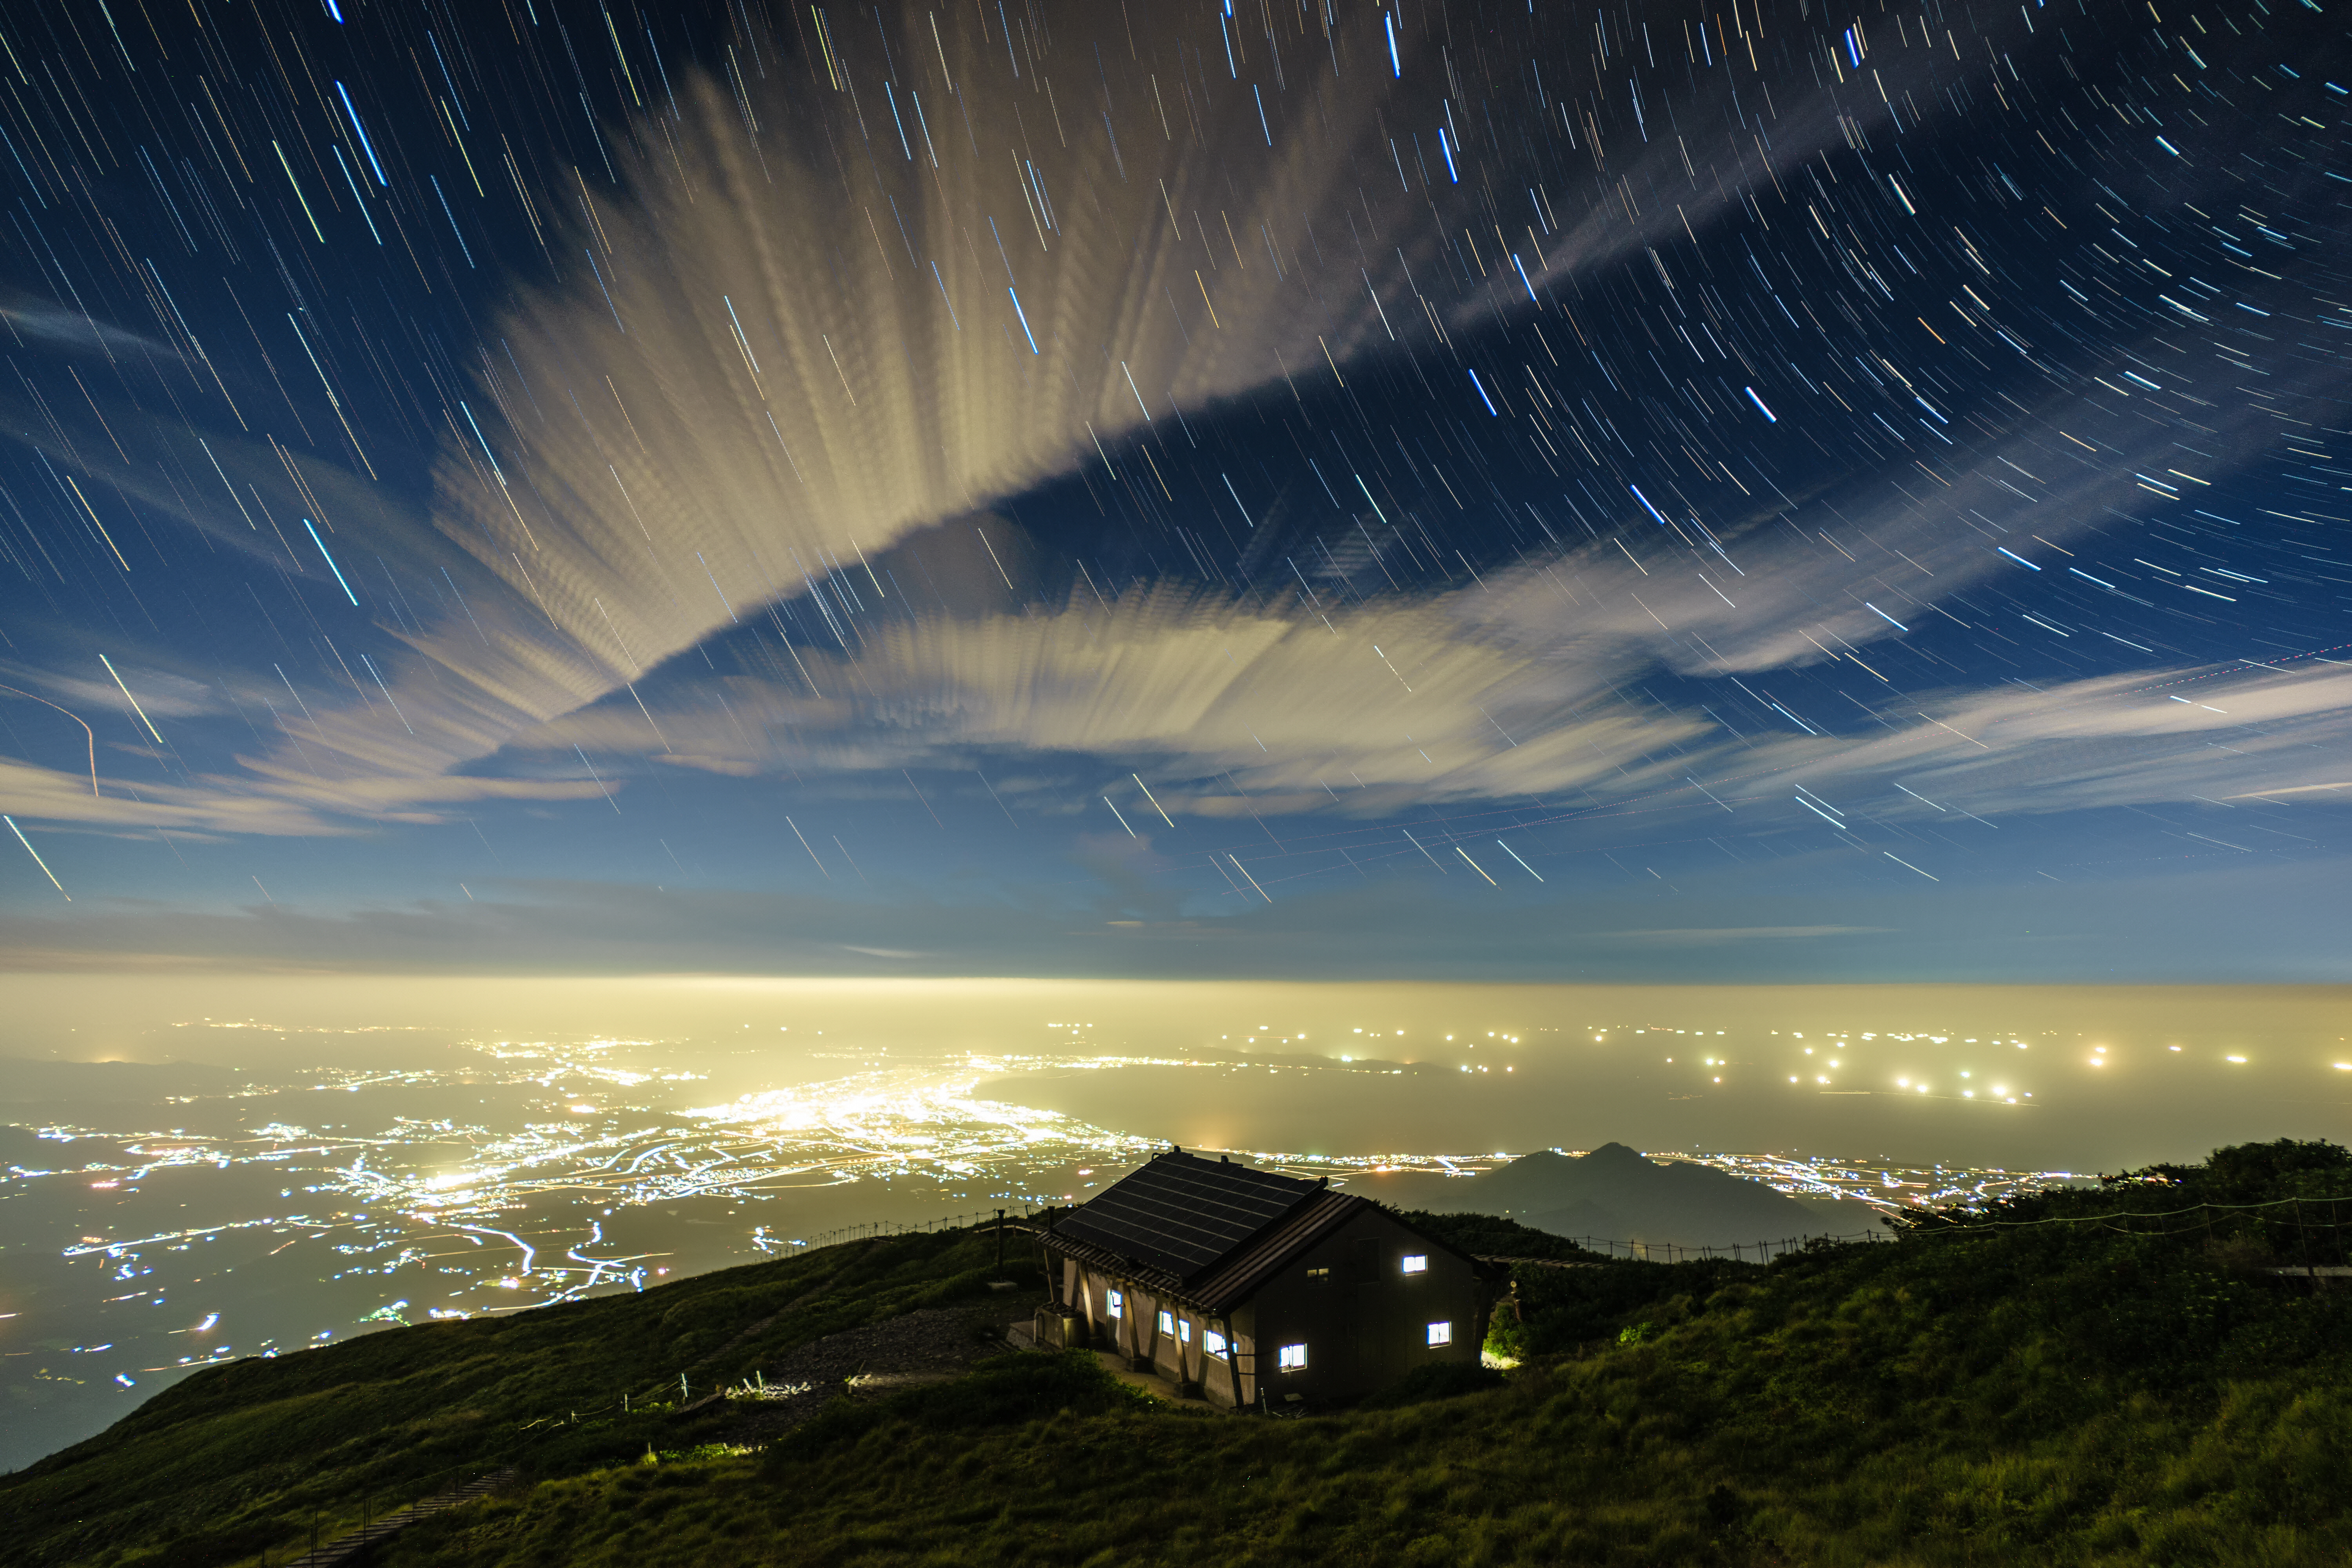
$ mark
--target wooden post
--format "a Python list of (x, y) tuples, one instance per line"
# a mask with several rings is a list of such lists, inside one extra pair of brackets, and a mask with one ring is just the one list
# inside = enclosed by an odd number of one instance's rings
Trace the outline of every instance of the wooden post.
[(1005, 1232), (1004, 1222), (1005, 1211), (1000, 1208), (996, 1212), (996, 1267), (1001, 1272), (1004, 1263), (1004, 1237)]
[(1244, 1412), (1238, 1369), (1238, 1344), (1229, 1313), (1222, 1320), (1224, 1329), (1225, 1350), (1234, 1411), (1237, 1415)]

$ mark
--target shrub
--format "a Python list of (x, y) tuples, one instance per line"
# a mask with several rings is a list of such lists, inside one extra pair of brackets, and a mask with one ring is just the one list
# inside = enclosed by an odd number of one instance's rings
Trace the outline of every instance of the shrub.
[(1480, 1392), (1501, 1386), (1505, 1381), (1503, 1373), (1474, 1362), (1431, 1363), (1416, 1369), (1386, 1388), (1362, 1400), (1360, 1409), (1390, 1409)]

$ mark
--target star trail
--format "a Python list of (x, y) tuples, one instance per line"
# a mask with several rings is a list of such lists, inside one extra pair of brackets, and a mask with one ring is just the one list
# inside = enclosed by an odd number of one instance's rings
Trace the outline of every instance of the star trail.
[(0, 784), (11, 946), (87, 963), (184, 958), (344, 967), (609, 964), (856, 973), (1393, 973), (1419, 963), (1527, 977), (2261, 976), (2321, 952), (2349, 763), (2352, 288), (2340, 257), (2352, 176), (2352, 52), (2316, 3), (1574, 5), (1303, 4), (596, 6), (36, 2), (0, 23), (5, 453), (0, 453)]

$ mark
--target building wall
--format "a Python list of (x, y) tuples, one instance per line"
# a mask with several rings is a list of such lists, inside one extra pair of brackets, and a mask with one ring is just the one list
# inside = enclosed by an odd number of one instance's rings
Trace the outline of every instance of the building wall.
[[(1232, 1381), (1222, 1358), (1212, 1361), (1206, 1351), (1209, 1331), (1224, 1332), (1223, 1323), (1192, 1308), (1135, 1286), (1130, 1280), (1074, 1261), (1067, 1263), (1068, 1300), (1086, 1314), (1091, 1348), (1145, 1364), (1179, 1388), (1192, 1384), (1214, 1403), (1232, 1405)], [(1120, 1310), (1116, 1317), (1110, 1311), (1111, 1292), (1120, 1293)], [(1169, 1314), (1171, 1327), (1163, 1331), (1159, 1324), (1161, 1312)]]
[[(1468, 1262), (1425, 1241), (1383, 1213), (1369, 1210), (1294, 1260), (1261, 1289), (1235, 1323), (1255, 1353), (1244, 1363), (1245, 1397), (1255, 1400), (1255, 1384), (1261, 1380), (1277, 1406), (1293, 1392), (1310, 1400), (1360, 1396), (1375, 1391), (1433, 1362), (1476, 1362), (1481, 1352), (1486, 1324), (1486, 1291)], [(1285, 1372), (1278, 1363), (1283, 1346), (1305, 1345), (1306, 1367)], [(1427, 1339), (1432, 1323), (1448, 1324), (1448, 1344), (1432, 1347)], [(1426, 1259), (1423, 1271), (1406, 1274), (1404, 1261), (1412, 1256)]]

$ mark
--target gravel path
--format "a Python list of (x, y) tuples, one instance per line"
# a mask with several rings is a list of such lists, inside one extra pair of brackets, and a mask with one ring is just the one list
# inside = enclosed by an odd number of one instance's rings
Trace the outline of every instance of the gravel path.
[(1034, 1314), (1036, 1300), (1024, 1293), (1012, 1293), (976, 1306), (921, 1310), (824, 1337), (790, 1352), (760, 1369), (770, 1389), (765, 1396), (730, 1396), (723, 1441), (746, 1445), (765, 1442), (814, 1416), (840, 1393), (855, 1398), (877, 1397), (914, 1384), (945, 1381), (961, 1373), (978, 1360), (1008, 1352), (1005, 1328)]

